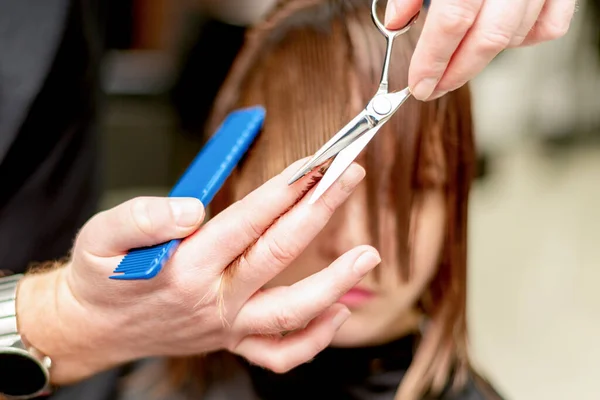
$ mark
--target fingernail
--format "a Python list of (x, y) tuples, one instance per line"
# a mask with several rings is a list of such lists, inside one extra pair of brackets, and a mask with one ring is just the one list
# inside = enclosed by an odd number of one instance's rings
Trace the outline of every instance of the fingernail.
[(204, 208), (202, 204), (199, 200), (191, 198), (175, 198), (170, 200), (170, 205), (173, 216), (178, 226), (186, 228), (189, 227), (196, 226), (204, 216)]
[(429, 100), (435, 100), (442, 97), (448, 93), (447, 91), (436, 91), (438, 90), (434, 91), (428, 99)]
[(380, 256), (369, 251), (362, 254), (356, 261), (354, 265), (354, 268), (357, 273), (361, 275), (365, 275), (381, 262)]
[(351, 314), (351, 312), (345, 307), (337, 313), (333, 319), (332, 322), (333, 325), (336, 330), (340, 328), (343, 323), (347, 321)]
[(385, 20), (385, 24), (387, 27), (390, 23), (390, 21), (393, 21), (396, 17), (397, 13), (396, 12), (396, 6), (395, 1), (391, 0), (389, 0), (386, 9)]
[(437, 84), (438, 80), (434, 78), (425, 78), (416, 84), (414, 88), (411, 92), (416, 99), (424, 101), (430, 97), (434, 91)]

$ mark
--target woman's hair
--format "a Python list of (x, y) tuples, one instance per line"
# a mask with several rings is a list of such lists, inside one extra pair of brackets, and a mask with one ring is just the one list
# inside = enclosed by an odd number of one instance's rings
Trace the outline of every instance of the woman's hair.
[[(364, 107), (377, 90), (385, 51), (385, 39), (373, 24), (370, 15), (370, 0), (283, 0), (266, 19), (249, 30), (246, 39), (216, 100), (206, 132), (214, 132), (227, 113), (236, 108), (261, 104), (268, 110), (263, 130), (226, 186), (215, 200), (212, 212), (217, 212), (238, 198), (256, 188), (294, 161), (312, 154)], [(465, 381), (468, 367), (466, 320), (467, 206), (475, 159), (469, 89), (465, 86), (434, 101), (423, 102), (410, 98), (389, 121), (364, 151), (371, 232), (376, 248), (386, 247), (385, 230), (380, 228), (381, 209), (394, 208), (397, 235), (394, 242), (402, 280), (411, 281), (411, 237), (415, 228), (411, 223), (411, 212), (419, 194), (430, 189), (444, 190), (446, 219), (443, 251), (434, 277), (414, 300), (427, 316), (427, 325), (411, 366), (399, 388), (399, 398), (419, 398), (424, 392), (441, 390), (452, 376), (457, 385)], [(406, 88), (409, 64), (422, 25), (419, 21), (405, 34), (396, 39), (390, 67), (390, 87), (395, 90)], [(201, 379), (207, 370), (200, 359), (172, 360), (170, 368), (172, 377)]]

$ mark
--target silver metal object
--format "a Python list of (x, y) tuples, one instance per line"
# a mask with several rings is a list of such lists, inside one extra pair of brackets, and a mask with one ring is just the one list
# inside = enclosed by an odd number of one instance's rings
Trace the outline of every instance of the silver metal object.
[[(5, 376), (0, 376), (0, 398), (4, 398), (18, 400), (31, 399), (50, 393), (50, 384), (49, 371), (51, 367), (51, 362), (50, 358), (42, 354), (36, 349), (26, 344), (18, 331), (16, 309), (16, 294), (18, 285), (23, 276), (19, 274), (0, 278), (0, 362), (5, 363)], [(13, 392), (14, 388), (18, 388), (18, 393)]]
[(312, 158), (293, 175), (288, 184), (292, 184), (323, 163), (333, 157), (335, 158), (320, 181), (309, 201), (310, 204), (314, 203), (341, 175), (351, 164), (381, 128), (411, 95), (408, 87), (397, 92), (388, 93), (388, 77), (392, 51), (395, 38), (408, 31), (417, 20), (420, 15), (420, 11), (411, 19), (405, 27), (397, 30), (391, 30), (386, 28), (377, 15), (377, 6), (378, 0), (373, 0), (371, 11), (373, 22), (384, 36), (387, 42), (386, 52), (379, 87), (375, 95), (361, 112), (337, 133), (314, 154)]

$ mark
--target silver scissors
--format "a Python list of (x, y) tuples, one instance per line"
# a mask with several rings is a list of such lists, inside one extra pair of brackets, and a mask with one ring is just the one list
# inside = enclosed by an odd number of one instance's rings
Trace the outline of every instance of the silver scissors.
[(313, 204), (343, 173), (347, 169), (376, 134), (379, 130), (411, 95), (409, 87), (397, 92), (388, 93), (388, 82), (389, 68), (394, 40), (398, 36), (408, 31), (417, 20), (420, 15), (419, 11), (403, 28), (396, 30), (390, 30), (386, 28), (377, 15), (377, 6), (378, 0), (373, 0), (371, 10), (372, 18), (374, 23), (385, 37), (387, 42), (387, 46), (379, 88), (375, 95), (369, 102), (363, 111), (354, 118), (317, 151), (309, 161), (295, 173), (288, 182), (288, 186), (300, 179), (315, 168), (323, 164), (331, 158), (335, 157), (322, 178), (308, 203)]

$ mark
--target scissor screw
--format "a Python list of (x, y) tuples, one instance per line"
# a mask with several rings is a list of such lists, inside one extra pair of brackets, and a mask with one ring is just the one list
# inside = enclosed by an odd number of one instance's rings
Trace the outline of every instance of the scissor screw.
[(392, 109), (392, 105), (388, 99), (384, 97), (380, 96), (380, 97), (375, 98), (373, 102), (373, 108), (375, 112), (381, 115), (387, 115)]

